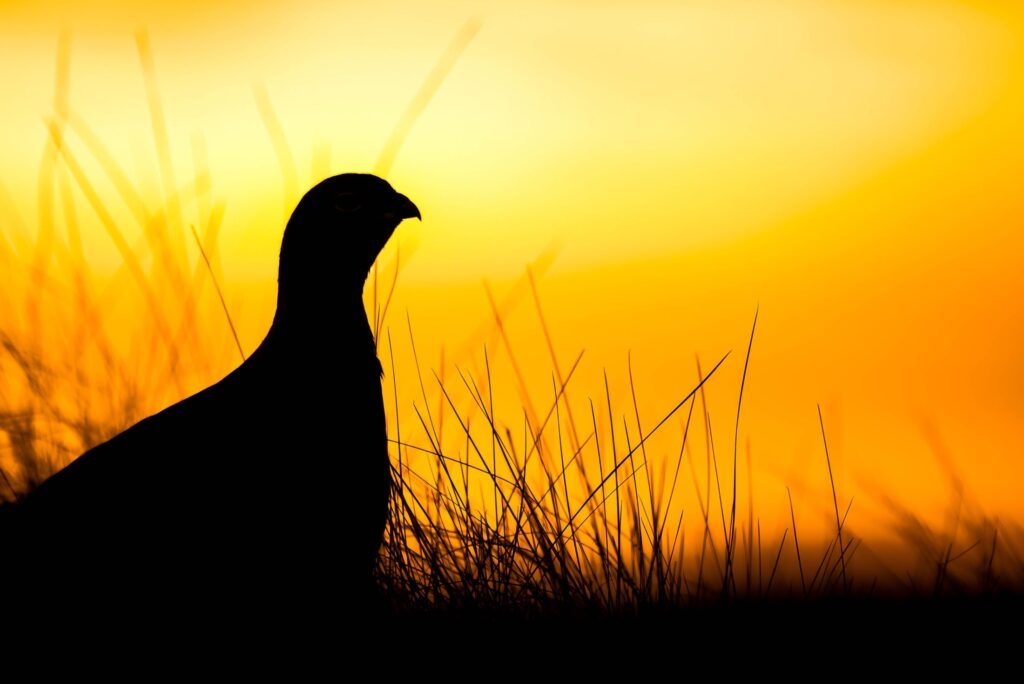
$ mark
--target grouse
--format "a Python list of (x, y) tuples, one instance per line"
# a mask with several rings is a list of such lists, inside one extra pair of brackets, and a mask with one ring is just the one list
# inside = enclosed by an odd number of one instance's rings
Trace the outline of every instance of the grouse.
[(250, 357), (219, 382), (147, 418), (83, 454), (18, 502), (13, 520), (30, 570), (22, 580), (48, 584), (43, 591), (57, 607), (88, 600), (106, 606), (203, 611), (208, 609), (311, 610), (359, 602), (374, 590), (372, 575), (387, 516), (391, 478), (381, 386), (382, 370), (362, 299), (363, 285), (376, 258), (402, 219), (422, 217), (413, 202), (375, 175), (348, 173), (327, 178), (308, 191), (295, 208), (282, 236), (276, 311), (269, 333)]

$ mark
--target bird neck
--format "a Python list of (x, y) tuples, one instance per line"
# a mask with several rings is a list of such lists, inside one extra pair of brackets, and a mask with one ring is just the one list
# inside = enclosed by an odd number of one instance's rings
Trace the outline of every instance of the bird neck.
[(368, 353), (375, 356), (375, 343), (363, 302), (361, 291), (355, 290), (342, 296), (328, 297), (319, 296), (285, 297), (279, 294), (277, 310), (266, 341), (271, 347), (285, 352), (292, 356), (308, 356), (314, 364), (330, 358), (350, 358)]

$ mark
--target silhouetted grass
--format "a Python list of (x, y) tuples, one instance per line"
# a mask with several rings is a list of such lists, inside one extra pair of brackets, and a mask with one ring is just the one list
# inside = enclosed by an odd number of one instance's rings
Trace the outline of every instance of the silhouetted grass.
[[(938, 530), (895, 500), (888, 501), (901, 540), (921, 557), (916, 566), (858, 575), (857, 559), (864, 542), (849, 529), (852, 501), (840, 506), (821, 412), (822, 465), (831, 485), (835, 535), (817, 542), (798, 535), (798, 520), (788, 488), (790, 523), (776, 539), (763, 538), (750, 487), (746, 525), (739, 520), (737, 487), (740, 412), (758, 314), (750, 331), (737, 401), (731, 468), (720, 468), (706, 390), (730, 355), (723, 356), (705, 373), (697, 359), (697, 381), (653, 422), (642, 418), (630, 360), (627, 365), (630, 397), (613, 396), (605, 373), (604, 395), (573, 402), (582, 352), (566, 370), (560, 363), (532, 268), (502, 302), (486, 287), (491, 319), (482, 329), (504, 353), (517, 385), (522, 415), (496, 413), (492, 360), (485, 344), (477, 373), (456, 366), (454, 378), (421, 363), (410, 318), (406, 320), (407, 342), (394, 339), (387, 322), (400, 268), (397, 251), (387, 281), (375, 266), (368, 292), (379, 351), (389, 371), (394, 492), (376, 578), (395, 615), (594, 619), (672, 615), (679, 608), (708, 621), (709, 609), (734, 611), (736, 604), (829, 606), (836, 600), (894, 597), (1004, 597), (1024, 590), (1023, 530), (970, 507), (950, 466), (956, 511), (947, 527)], [(0, 304), (0, 486), (3, 498), (14, 499), (82, 452), (146, 415), (220, 377), (243, 350), (218, 279), (217, 237), (223, 209), (214, 199), (202, 141), (195, 139), (193, 172), (183, 187), (172, 163), (149, 41), (142, 32), (137, 38), (158, 157), (162, 191), (155, 202), (134, 184), (68, 101), (69, 41), (60, 41), (54, 113), (47, 118), (48, 142), (41, 161), (38, 186), (40, 212), (34, 245), (21, 249), (0, 230), (0, 250), (11, 295)], [(529, 292), (552, 368), (548, 397), (538, 405), (505, 324), (511, 303)], [(409, 130), (480, 25), (470, 21), (457, 36), (400, 119), (377, 166), (388, 169)], [(78, 214), (83, 200), (116, 246), (123, 265), (104, 288), (94, 276), (82, 250)], [(293, 157), (266, 91), (256, 88), (256, 103), (283, 170), (286, 198), (295, 198), (299, 181)], [(133, 339), (121, 343), (107, 330), (115, 316), (135, 316)], [(677, 421), (681, 430), (669, 459), (651, 447)], [(203, 330), (230, 329), (233, 344), (211, 345)], [(411, 355), (417, 376), (398, 378), (395, 358)], [(683, 489), (691, 485), (697, 509), (683, 510)], [(142, 235), (134, 242), (118, 215), (127, 215)], [(694, 455), (695, 434), (704, 442), (703, 471)], [(685, 538), (687, 520), (697, 520), (698, 538)], [(187, 225), (200, 254), (189, 259)], [(216, 301), (202, 295), (207, 279), (215, 287)]]
[[(487, 354), (482, 382), (460, 371), (460, 388), (473, 399), (471, 409), (460, 409), (453, 392), (436, 374), (433, 378), (459, 434), (451, 443), (464, 443), (455, 453), (439, 446), (438, 417), (431, 412), (421, 369), (415, 426), (395, 425), (396, 474), (390, 524), (380, 563), (379, 579), (398, 614), (420, 611), (522, 618), (551, 616), (626, 616), (735, 603), (838, 605), (835, 600), (879, 601), (915, 597), (987, 597), (1018, 595), (1024, 566), (1016, 549), (997, 559), (998, 537), (1009, 529), (977, 512), (958, 525), (974, 542), (939, 542), (944, 535), (896, 504), (904, 543), (911, 541), (927, 561), (915, 569), (903, 568), (905, 577), (855, 574), (852, 564), (863, 541), (847, 530), (852, 501), (842, 512), (834, 494), (835, 534), (822, 545), (801, 546), (795, 511), (790, 506), (791, 527), (774, 540), (763, 540), (751, 506), (746, 531), (731, 525), (736, 500), (722, 499), (721, 474), (716, 464), (709, 418), (708, 468), (702, 489), (696, 472), (690, 468), (703, 522), (699, 547), (687, 554), (680, 535), (683, 512), (672, 512), (671, 504), (697, 398), (726, 359), (721, 360), (646, 432), (623, 425), (620, 435), (599, 435), (594, 411), (587, 428), (566, 422), (568, 389), (580, 359), (553, 389), (535, 424), (524, 409), (519, 440), (494, 412)], [(652, 466), (644, 447), (674, 414), (687, 412), (675, 477), (657, 484), (668, 495), (663, 497), (638, 476)], [(822, 472), (833, 480), (823, 427)], [(722, 526), (713, 521), (707, 505), (718, 496)], [(607, 390), (603, 399), (611, 413), (612, 397)], [(388, 335), (388, 353), (394, 359), (394, 343)], [(470, 410), (484, 422), (471, 425)], [(421, 432), (422, 443), (408, 435)]]

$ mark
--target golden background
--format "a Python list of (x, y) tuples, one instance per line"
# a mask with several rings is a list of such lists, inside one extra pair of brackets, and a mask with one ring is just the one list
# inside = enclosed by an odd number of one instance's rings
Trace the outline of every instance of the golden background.
[[(244, 350), (255, 349), (273, 316), (278, 243), (287, 213), (313, 181), (339, 171), (373, 171), (386, 142), (438, 60), (455, 44), (454, 63), (407, 135), (386, 177), (420, 206), (425, 221), (402, 226), (383, 257), (382, 291), (400, 270), (383, 330), (391, 332), (396, 366), (385, 360), (385, 389), (397, 378), (404, 436), (414, 442), (419, 388), (409, 346), (408, 314), (427, 385), (431, 369), (458, 386), (458, 368), (482, 377), (484, 347), (493, 366), (496, 409), (516, 435), (522, 431), (523, 397), (487, 297), (491, 293), (531, 401), (544, 406), (552, 399), (552, 364), (526, 274), (532, 274), (562, 374), (585, 349), (569, 389), (580, 416), (592, 397), (606, 426), (604, 369), (616, 423), (633, 419), (628, 356), (641, 417), (651, 426), (697, 383), (696, 355), (706, 370), (728, 350), (733, 354), (707, 387), (719, 458), (730, 468), (738, 389), (755, 308), (759, 311), (739, 427), (740, 491), (745, 493), (748, 452), (759, 519), (774, 529), (788, 524), (787, 485), (811, 526), (833, 514), (816, 405), (821, 405), (841, 508), (850, 500), (860, 535), (883, 537), (892, 524), (893, 502), (937, 522), (965, 501), (1003, 520), (1024, 521), (1024, 286), (1024, 167), (1024, 12), (1011, 3), (797, 0), (677, 2), (195, 2), (108, 2), (0, 2), (0, 327), (10, 342), (53, 364), (77, 347), (74, 371), (86, 374), (66, 401), (108, 423), (126, 420), (99, 407), (130, 404), (134, 420), (219, 378), (240, 360), (214, 292), (204, 279), (195, 320), (170, 313), (168, 327), (194, 336), (168, 382), (165, 358), (153, 351), (123, 255), (80, 179), (86, 178), (154, 286), (152, 296), (173, 313), (184, 295), (96, 152), (104, 149), (152, 212), (162, 212), (167, 248), (189, 266), (187, 283), (204, 278), (190, 226), (209, 239), (212, 261)], [(76, 275), (86, 267), (101, 306), (104, 334), (120, 352), (117, 371), (74, 341), (77, 327), (94, 325), (72, 297)], [(24, 379), (7, 364), (0, 389), (7, 410), (33, 405)], [(111, 389), (113, 376), (150, 378), (129, 401)], [(156, 94), (166, 132), (164, 154), (149, 98)], [(678, 445), (683, 415), (667, 425)]]

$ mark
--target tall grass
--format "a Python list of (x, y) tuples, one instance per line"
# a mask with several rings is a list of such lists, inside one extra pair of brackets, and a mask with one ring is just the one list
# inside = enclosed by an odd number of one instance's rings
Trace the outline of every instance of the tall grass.
[[(507, 417), (494, 412), (491, 359), (485, 350), (482, 376), (459, 370), (455, 381), (445, 382), (435, 373), (424, 373), (418, 361), (413, 425), (397, 420), (393, 428), (395, 485), (390, 522), (379, 568), (379, 580), (400, 609), (547, 615), (553, 613), (618, 615), (647, 610), (788, 597), (801, 600), (844, 597), (997, 595), (1021, 589), (1022, 566), (1018, 540), (999, 548), (1014, 529), (958, 502), (959, 518), (946, 530), (934, 529), (904, 507), (891, 503), (902, 542), (917, 552), (918, 563), (909, 562), (905, 554), (887, 566), (874, 557), (859, 563), (865, 542), (850, 527), (853, 501), (839, 502), (822, 416), (821, 476), (830, 482), (835, 527), (831, 538), (802, 542), (790, 494), (790, 523), (779, 536), (765, 539), (749, 492), (746, 525), (737, 520), (737, 469), (720, 469), (704, 392), (728, 358), (721, 359), (648, 429), (643, 426), (631, 377), (628, 405), (634, 421), (600, 426), (599, 413), (614, 416), (616, 400), (607, 389), (602, 397), (587, 400), (590, 414), (581, 423), (570, 418), (569, 390), (581, 363), (578, 356), (563, 378), (556, 370), (545, 405), (523, 408), (517, 432)], [(648, 449), (656, 433), (668, 429), (674, 416), (683, 422), (676, 457), (654, 470), (660, 456)], [(698, 420), (707, 430), (705, 471), (696, 466), (691, 445)], [(688, 470), (699, 509), (688, 513), (680, 505), (680, 474)], [(386, 335), (395, 416), (401, 416), (393, 337)], [(698, 536), (686, 542), (684, 516), (696, 516)], [(441, 411), (431, 410), (430, 387), (443, 396)], [(408, 325), (407, 344), (416, 358), (414, 333)], [(442, 419), (452, 425), (446, 440), (440, 435)], [(753, 327), (747, 345), (748, 356), (755, 339)], [(881, 548), (865, 552), (870, 556), (886, 552)], [(552, 368), (559, 367), (552, 348)], [(544, 319), (537, 299), (536, 314)]]
[[(410, 316), (398, 325), (390, 306), (400, 270), (397, 252), (392, 262), (374, 270), (366, 292), (380, 354), (385, 360), (394, 489), (377, 579), (396, 610), (608, 614), (782, 596), (805, 598), (894, 593), (905, 595), (986, 594), (1020, 590), (1024, 576), (1021, 528), (991, 518), (969, 504), (951, 469), (955, 511), (946, 527), (935, 529), (896, 500), (889, 501), (900, 539), (919, 556), (913, 565), (860, 562), (864, 554), (877, 556), (852, 529), (853, 501), (839, 500), (820, 409), (822, 476), (829, 479), (835, 534), (814, 540), (804, 533), (789, 493), (789, 524), (778, 534), (763, 538), (749, 477), (745, 523), (738, 489), (741, 408), (758, 315), (747, 338), (733, 432), (731, 465), (721, 459), (706, 392), (733, 357), (726, 353), (706, 371), (697, 359), (697, 380), (654, 420), (643, 418), (629, 360), (629, 396), (614, 396), (604, 375), (604, 394), (579, 400), (575, 390), (583, 353), (567, 368), (560, 364), (535, 273), (528, 268), (515, 292), (529, 293), (552, 368), (544, 402), (531, 400), (536, 382), (516, 363), (522, 352), (506, 332), (506, 310), (489, 289), (490, 327), (516, 382), (522, 408), (513, 415), (496, 412), (493, 357), (485, 346), (477, 371), (422, 364)], [(6, 296), (0, 304), (0, 487), (5, 498), (13, 500), (85, 450), (149, 413), (215, 380), (245, 355), (223, 290), (218, 237), (224, 207), (215, 201), (202, 138), (195, 138), (191, 173), (173, 167), (149, 38), (137, 36), (161, 184), (155, 199), (135, 184), (68, 101), (70, 39), (60, 41), (54, 110), (47, 120), (48, 139), (38, 171), (38, 226), (29, 232), (0, 184), (0, 256)], [(387, 140), (376, 169), (386, 173), (411, 128), (480, 26), (470, 21), (457, 34)], [(80, 229), (82, 207), (93, 214), (121, 255), (121, 267), (110, 279), (97, 278), (84, 254)], [(256, 106), (280, 163), (287, 199), (297, 196), (299, 181), (292, 155), (268, 94), (257, 87)], [(396, 358), (412, 357), (415, 377), (398, 377)], [(34, 241), (17, 243), (31, 231)]]

